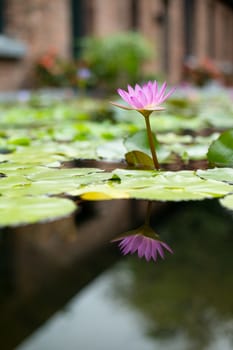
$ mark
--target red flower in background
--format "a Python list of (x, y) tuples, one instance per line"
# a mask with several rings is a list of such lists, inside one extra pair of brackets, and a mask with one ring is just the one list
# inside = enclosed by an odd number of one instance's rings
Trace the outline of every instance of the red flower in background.
[(57, 57), (57, 51), (55, 49), (51, 49), (39, 59), (38, 64), (42, 66), (48, 70), (49, 70), (54, 67), (55, 63), (56, 65)]

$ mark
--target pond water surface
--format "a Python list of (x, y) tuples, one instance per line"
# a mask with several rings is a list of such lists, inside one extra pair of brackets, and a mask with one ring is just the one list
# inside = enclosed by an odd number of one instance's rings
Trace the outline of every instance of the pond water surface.
[(233, 220), (232, 213), (223, 209), (213, 201), (205, 201), (173, 205), (159, 217), (153, 217), (152, 222), (164, 240), (168, 241), (174, 250), (174, 255), (167, 255), (164, 261), (152, 262), (148, 263), (133, 256), (119, 258), (97, 276), (35, 332), (18, 346), (16, 350), (61, 350), (65, 349), (74, 350), (116, 350), (120, 349), (137, 350), (231, 350), (233, 346), (233, 287), (232, 264)]

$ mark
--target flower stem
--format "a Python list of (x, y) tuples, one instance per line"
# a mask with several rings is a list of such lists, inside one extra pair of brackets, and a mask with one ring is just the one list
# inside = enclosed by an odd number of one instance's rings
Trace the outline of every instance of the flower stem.
[(145, 225), (149, 226), (150, 224), (150, 219), (152, 207), (153, 202), (149, 201), (148, 200), (147, 207), (145, 221)]
[(149, 119), (149, 116), (144, 116), (145, 118), (147, 132), (148, 138), (149, 143), (152, 156), (155, 169), (157, 170), (161, 169), (160, 168), (157, 157), (155, 149), (155, 146), (152, 132)]

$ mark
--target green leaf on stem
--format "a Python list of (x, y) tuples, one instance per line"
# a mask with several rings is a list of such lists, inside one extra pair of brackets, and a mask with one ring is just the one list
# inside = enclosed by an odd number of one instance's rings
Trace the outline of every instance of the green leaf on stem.
[(221, 166), (233, 167), (233, 129), (232, 129), (222, 133), (217, 140), (213, 141), (209, 148), (207, 155), (207, 157), (210, 163)]
[[(149, 155), (151, 155), (150, 146), (149, 144), (147, 132), (145, 130), (141, 130), (126, 138), (124, 142), (125, 148), (126, 146), (127, 151), (132, 151), (136, 149), (141, 151)], [(159, 148), (159, 144), (157, 139), (156, 138), (154, 134), (153, 137), (153, 138), (156, 149)]]
[(125, 159), (128, 165), (140, 169), (154, 169), (154, 164), (152, 158), (147, 154), (143, 152), (137, 150), (133, 150), (125, 154)]

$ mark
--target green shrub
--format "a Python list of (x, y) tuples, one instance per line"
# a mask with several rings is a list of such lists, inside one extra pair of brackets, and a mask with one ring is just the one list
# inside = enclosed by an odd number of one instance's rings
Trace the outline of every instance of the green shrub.
[(96, 85), (104, 88), (110, 90), (118, 86), (123, 86), (126, 84), (134, 84), (142, 79), (142, 66), (145, 61), (150, 58), (152, 54), (152, 50), (149, 44), (143, 36), (135, 32), (127, 32), (125, 33), (119, 33), (105, 38), (89, 37), (84, 38), (81, 43), (82, 50), (81, 57), (87, 64), (91, 71), (95, 79)]

